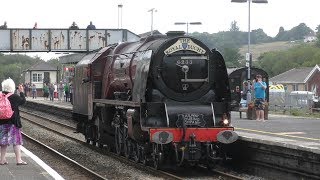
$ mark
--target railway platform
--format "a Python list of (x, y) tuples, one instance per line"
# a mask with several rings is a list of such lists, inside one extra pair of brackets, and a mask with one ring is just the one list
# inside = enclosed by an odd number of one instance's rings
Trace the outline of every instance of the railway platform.
[(320, 119), (312, 118), (300, 117), (283, 115), (269, 114), (269, 119), (264, 122), (260, 121), (244, 119), (239, 118), (238, 112), (232, 112), (232, 124), (240, 136), (240, 138), (249, 141), (257, 142), (267, 144), (293, 148), (294, 149), (298, 149), (304, 150), (315, 153), (320, 154), (320, 133), (319, 129), (320, 125)]
[(63, 178), (55, 171), (46, 164), (40, 159), (31, 152), (25, 148), (23, 147), (21, 148), (22, 154), (22, 159), (28, 163), (27, 165), (17, 165), (16, 163), (14, 151), (12, 145), (7, 148), (6, 160), (8, 161), (8, 164), (2, 165), (0, 165), (0, 175), (1, 175), (0, 179), (3, 180), (46, 180), (44, 179), (50, 180), (57, 179), (61, 180), (65, 178)]
[(27, 97), (26, 100), (32, 102), (38, 103), (40, 104), (44, 104), (48, 106), (51, 106), (65, 109), (70, 110), (72, 110), (72, 106), (71, 102), (66, 102), (65, 100), (61, 101), (60, 101), (56, 98), (55, 97), (54, 101), (50, 101), (49, 99), (46, 100), (42, 97), (38, 97), (34, 99), (31, 97)]

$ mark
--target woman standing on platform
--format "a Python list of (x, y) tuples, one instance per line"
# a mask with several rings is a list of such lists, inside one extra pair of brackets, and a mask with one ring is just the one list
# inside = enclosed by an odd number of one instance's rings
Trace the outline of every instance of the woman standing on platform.
[(259, 121), (265, 121), (264, 119), (264, 115), (265, 103), (266, 93), (265, 91), (267, 87), (266, 83), (263, 80), (262, 82), (262, 77), (259, 73), (257, 76), (256, 74), (256, 80), (255, 78), (253, 87), (255, 92), (255, 100), (256, 116), (256, 120)]
[(19, 85), (18, 88), (19, 96), (18, 94), (14, 94), (15, 88), (15, 84), (13, 80), (11, 79), (7, 79), (2, 82), (2, 93), (7, 95), (9, 93), (14, 93), (8, 97), (9, 102), (10, 100), (11, 107), (13, 111), (13, 115), (8, 119), (1, 119), (0, 122), (0, 138), (1, 152), (1, 156), (0, 165), (4, 165), (8, 164), (7, 160), (6, 159), (6, 153), (8, 145), (13, 145), (14, 152), (16, 156), (16, 161), (17, 165), (27, 165), (27, 163), (21, 159), (21, 150), (20, 148), (23, 143), (22, 141), (21, 128), (22, 126), (20, 118), (19, 109), (18, 107), (26, 102), (26, 99), (24, 93), (24, 89), (22, 85)]
[(32, 95), (33, 99), (37, 98), (37, 90), (35, 84), (33, 84), (32, 87)]
[(69, 100), (69, 95), (70, 91), (69, 90), (69, 86), (67, 82), (64, 87), (65, 97), (65, 101), (68, 102)]
[(64, 98), (63, 94), (64, 96), (64, 87), (62, 81), (60, 81), (60, 84), (58, 86), (58, 95), (59, 99), (58, 97), (59, 101), (63, 101), (63, 96)]

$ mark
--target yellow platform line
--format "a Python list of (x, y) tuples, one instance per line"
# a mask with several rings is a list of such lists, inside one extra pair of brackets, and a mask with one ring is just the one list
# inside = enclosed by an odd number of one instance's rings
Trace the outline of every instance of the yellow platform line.
[(320, 139), (314, 138), (302, 137), (298, 136), (288, 135), (276, 133), (263, 131), (251, 129), (239, 128), (235, 128), (235, 130), (240, 130), (252, 132), (256, 132), (266, 134), (281, 136), (294, 138), (303, 139), (307, 140), (320, 141)]

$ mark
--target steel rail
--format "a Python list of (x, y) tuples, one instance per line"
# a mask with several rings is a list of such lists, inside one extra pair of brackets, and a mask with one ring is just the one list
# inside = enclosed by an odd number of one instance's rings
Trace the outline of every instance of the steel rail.
[[(145, 166), (142, 164), (137, 163), (132, 160), (129, 160), (124, 157), (116, 155), (116, 153), (109, 152), (105, 152), (105, 150), (103, 153), (110, 156), (111, 157), (120, 161), (123, 163), (125, 163), (148, 172), (165, 178), (168, 179), (182, 180), (186, 178), (179, 177), (177, 176), (164, 171), (154, 169), (154, 168), (147, 166)], [(87, 143), (83, 140), (83, 141), (69, 136), (54, 129), (52, 129), (42, 124), (36, 122), (28, 118), (26, 118), (22, 116), (22, 118), (28, 121), (29, 122), (47, 130), (58, 134), (62, 136), (82, 144), (83, 145), (92, 149), (96, 150), (99, 148), (98, 147), (91, 145)], [(39, 118), (48, 119), (39, 115), (34, 115)], [(49, 121), (55, 123), (55, 121)]]
[(100, 175), (84, 166), (73, 160), (57, 151), (49, 146), (48, 146), (41, 142), (22, 132), (23, 137), (37, 144), (38, 145), (43, 147), (52, 153), (53, 153), (61, 158), (66, 161), (70, 162), (75, 166), (81, 169), (87, 173), (95, 179), (100, 180), (100, 179), (105, 180), (106, 178)]
[(76, 130), (76, 128), (72, 126), (65, 124), (62, 123), (47, 117), (42, 116), (34, 113), (23, 110), (21, 110), (19, 111), (30, 115), (35, 116), (39, 118), (44, 119), (55, 124), (65, 127), (72, 130)]

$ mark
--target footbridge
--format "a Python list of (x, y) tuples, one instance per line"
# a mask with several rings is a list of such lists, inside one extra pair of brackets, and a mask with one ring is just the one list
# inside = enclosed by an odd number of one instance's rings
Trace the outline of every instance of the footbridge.
[(13, 29), (0, 29), (0, 52), (88, 52), (107, 46), (107, 45), (125, 41), (129, 41), (129, 42), (138, 40), (140, 37), (134, 33), (128, 30), (124, 29), (96, 29), (94, 30), (82, 29), (25, 29), (11, 28)]

